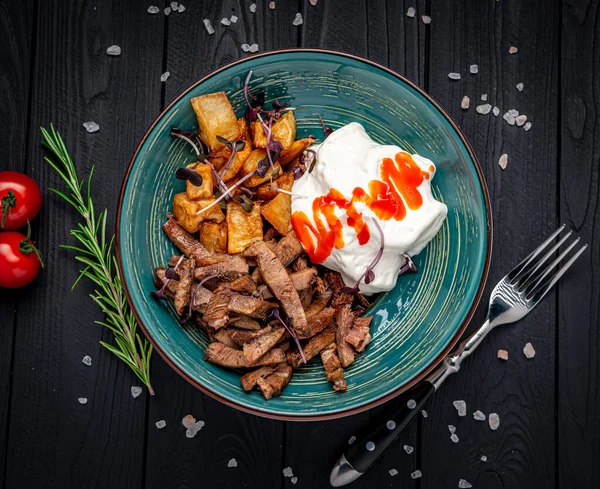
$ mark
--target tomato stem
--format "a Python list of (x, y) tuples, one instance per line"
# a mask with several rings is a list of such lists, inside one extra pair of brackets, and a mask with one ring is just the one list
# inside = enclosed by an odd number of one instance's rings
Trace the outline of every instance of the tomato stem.
[(19, 249), (23, 254), (27, 255), (33, 252), (35, 252), (40, 262), (41, 267), (44, 268), (44, 264), (41, 253), (34, 243), (30, 241), (31, 231), (31, 226), (28, 220), (28, 230), (27, 234), (26, 239), (19, 243)]
[(9, 190), (7, 194), (1, 199), (2, 217), (2, 221), (0, 227), (4, 228), (7, 215), (10, 213), (10, 209), (15, 207), (17, 202), (16, 196), (12, 190)]

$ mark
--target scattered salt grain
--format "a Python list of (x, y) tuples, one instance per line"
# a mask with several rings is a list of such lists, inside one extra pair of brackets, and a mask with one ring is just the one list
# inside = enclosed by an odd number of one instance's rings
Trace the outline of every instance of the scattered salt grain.
[(194, 438), (199, 431), (203, 428), (205, 424), (204, 421), (200, 420), (201, 421), (197, 421), (189, 426), (186, 431), (186, 437), (189, 438)]
[(532, 126), (531, 122), (526, 122), (523, 127), (525, 131), (529, 131), (530, 130)]
[(406, 15), (407, 17), (414, 18), (416, 13), (416, 12), (415, 8), (411, 7), (410, 6), (407, 10)]
[(227, 466), (230, 468), (233, 468), (238, 466), (237, 462), (235, 458), (231, 458), (228, 462)]
[(528, 342), (523, 349), (523, 352), (526, 357), (526, 358), (530, 359), (534, 357), (536, 353), (534, 348), (531, 343)]
[(459, 439), (457, 435), (453, 433), (450, 438), (452, 442), (457, 443), (458, 443)]
[(422, 21), (425, 25), (429, 25), (431, 22), (431, 17), (429, 16), (424, 15), (423, 17), (422, 15)]
[(106, 51), (107, 54), (113, 56), (119, 56), (121, 53), (121, 48), (117, 45), (112, 45), (107, 48)]
[(294, 476), (293, 478), (292, 476), (290, 480), (292, 484), (296, 484), (298, 480), (298, 477)]
[(229, 20), (230, 20), (231, 23), (237, 23), (238, 19), (238, 17), (234, 15), (232, 15)]
[(83, 398), (78, 398), (78, 402), (83, 405), (87, 404), (88, 400), (89, 399), (85, 398), (81, 397)]
[(312, 6), (316, 6), (318, 2), (318, 0), (309, 0), (310, 5)]
[(487, 462), (487, 457), (486, 455), (482, 455), (480, 459), (483, 462)]
[(172, 11), (176, 11), (178, 8), (178, 2), (174, 1), (170, 3), (170, 8), (171, 6)]
[(483, 101), (487, 101), (488, 95), (486, 94), (482, 94), (481, 96), (481, 100)]
[(514, 125), (515, 123), (515, 117), (511, 115), (508, 112), (503, 115), (503, 119), (510, 125)]
[(496, 413), (490, 413), (489, 418), (489, 425), (491, 430), (497, 430), (500, 424), (500, 419), (498, 414)]
[(410, 399), (407, 403), (407, 407), (410, 409), (414, 409), (416, 406), (416, 402), (412, 399)]
[(250, 48), (250, 45), (246, 43), (244, 44), (242, 44), (241, 47), (242, 51), (247, 52), (249, 52)]
[(222, 18), (221, 23), (221, 24), (225, 26), (229, 26), (231, 25), (231, 21), (227, 18)]
[(258, 44), (254, 43), (255, 44), (250, 45), (249, 50), (249, 52), (253, 53), (258, 52), (259, 48)]
[(509, 53), (512, 54), (516, 54), (518, 52), (518, 48), (514, 46), (511, 46), (509, 49)]
[(166, 82), (170, 75), (170, 73), (168, 70), (161, 75), (160, 80), (162, 82)]
[(414, 447), (408, 445), (404, 445), (403, 447), (404, 451), (408, 454), (410, 454), (414, 451)]
[(501, 169), (504, 170), (506, 169), (508, 161), (508, 157), (507, 154), (502, 154), (499, 159), (499, 161), (498, 163)]
[(478, 410), (473, 413), (473, 415), (474, 419), (478, 421), (485, 421), (486, 419), (486, 417), (484, 413), (479, 410)]
[(186, 9), (184, 5), (180, 4), (177, 10), (179, 13), (183, 13)]
[(87, 355), (83, 357), (82, 362), (84, 364), (87, 366), (91, 366), (92, 364), (92, 360), (90, 356)]
[(510, 109), (508, 112), (508, 114), (514, 117), (516, 117), (520, 114), (519, 113), (516, 109)]
[(276, 5), (275, 6), (275, 2), (273, 1), (271, 1), (268, 6), (269, 6), (269, 9), (274, 10)]
[(257, 8), (256, 3), (252, 3), (249, 7), (249, 9), (251, 13), (255, 13)]
[(454, 80), (460, 80), (461, 78), (461, 77), (460, 73), (458, 73), (452, 72), (448, 74), (448, 78)]
[(390, 476), (395, 476), (399, 473), (398, 472), (397, 470), (393, 468), (394, 469), (390, 469), (389, 472)]
[(210, 35), (214, 34), (214, 28), (213, 28), (209, 19), (204, 19), (203, 22), (208, 33)]
[(453, 405), (456, 409), (460, 417), (466, 416), (467, 413), (466, 404), (464, 400), (457, 400), (453, 402)]
[(356, 436), (352, 436), (348, 441), (348, 444), (353, 444), (356, 440)]
[(500, 349), (497, 353), (497, 358), (503, 360), (508, 360), (508, 352), (509, 351)]
[(92, 121), (88, 121), (88, 122), (83, 123), (84, 128), (86, 129), (88, 133), (93, 133), (98, 131), (99, 129), (99, 125), (96, 123)]
[(500, 112), (500, 109), (498, 107), (494, 106), (492, 110), (492, 112), (494, 116), (498, 116)]
[(523, 91), (524, 87), (524, 84), (522, 83), (518, 83), (516, 86), (517, 90), (519, 91)]
[(469, 97), (465, 95), (462, 99), (461, 102), (461, 108), (464, 110), (468, 109), (470, 105), (470, 101)]
[(467, 489), (472, 488), (472, 485), (470, 483), (463, 479), (460, 479), (458, 484), (458, 488), (463, 489)]
[(522, 114), (515, 118), (516, 124), (516, 125), (520, 127), (524, 125), (525, 124), (527, 120), (527, 116), (523, 114)]
[(456, 427), (452, 425), (448, 425), (449, 432), (452, 434), (454, 434), (456, 431)]
[(155, 424), (158, 429), (163, 429), (166, 425), (167, 424), (165, 420), (160, 420), (155, 423)]
[(196, 424), (196, 418), (190, 414), (187, 414), (182, 420), (182, 424), (186, 429), (191, 427), (195, 422)]
[(472, 64), (474, 65), (470, 65), (469, 70), (471, 74), (477, 74), (478, 72), (478, 65), (476, 64)]
[(164, 10), (165, 17), (166, 16), (167, 16), (171, 13), (171, 9), (170, 7), (166, 7)]
[(136, 398), (140, 396), (143, 390), (141, 387), (137, 386), (132, 386), (131, 389), (131, 394), (133, 398)]
[(293, 476), (293, 472), (291, 467), (287, 466), (289, 467), (287, 467), (283, 469), (283, 473), (284, 477), (291, 477)]
[(292, 23), (294, 26), (298, 26), (302, 24), (303, 23), (303, 19), (301, 13), (297, 13), (294, 18)]
[(419, 470), (413, 471), (410, 475), (412, 479), (417, 479), (422, 477), (422, 472)]
[(491, 112), (492, 106), (489, 104), (484, 104), (476, 107), (476, 111), (480, 114), (484, 115), (489, 114), (490, 110)]
[(422, 410), (421, 413), (424, 418), (427, 418), (428, 416), (427, 412), (424, 410)]
[(157, 14), (159, 12), (159, 8), (156, 6), (150, 6), (147, 11), (150, 14)]

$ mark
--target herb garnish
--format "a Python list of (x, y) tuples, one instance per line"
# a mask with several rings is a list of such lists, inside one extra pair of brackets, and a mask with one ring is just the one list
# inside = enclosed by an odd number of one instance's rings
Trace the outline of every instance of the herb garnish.
[(323, 119), (320, 115), (319, 118), (323, 129), (324, 137), (325, 138), (326, 138), (335, 130), (331, 129), (333, 128), (327, 127), (324, 123)]
[(7, 194), (1, 199), (2, 219), (0, 227), (4, 228), (7, 215), (11, 212), (11, 208), (15, 208), (17, 201), (16, 196), (12, 190), (9, 190)]
[(88, 177), (86, 196), (81, 192), (87, 181), (79, 179), (75, 166), (61, 136), (51, 125), (49, 131), (41, 127), (43, 139), (42, 143), (60, 162), (56, 163), (46, 156), (45, 160), (61, 178), (69, 191), (69, 195), (55, 189), (49, 189), (74, 207), (84, 220), (76, 229), (71, 230), (71, 235), (78, 241), (80, 246), (62, 245), (61, 247), (79, 252), (75, 259), (86, 265), (73, 285), (74, 288), (82, 277), (86, 277), (96, 284), (97, 288), (91, 296), (105, 315), (105, 320), (95, 322), (113, 331), (115, 346), (100, 341), (104, 347), (126, 363), (147, 387), (150, 394), (155, 395), (150, 380), (150, 360), (153, 347), (148, 341), (137, 333), (137, 323), (134, 315), (129, 307), (115, 258), (112, 252), (114, 235), (107, 240), (106, 229), (107, 209), (96, 215), (91, 195), (91, 182), (94, 168), (93, 166)]
[(193, 168), (181, 167), (177, 169), (175, 175), (177, 179), (181, 180), (185, 180), (189, 181), (192, 185), (197, 186), (202, 186), (203, 181), (202, 176), (195, 171), (195, 165)]
[(168, 298), (165, 293), (166, 289), (168, 285), (171, 280), (180, 280), (180, 276), (177, 273), (177, 269), (183, 261), (184, 256), (182, 255), (173, 269), (169, 268), (165, 271), (165, 277), (166, 279), (161, 288), (157, 291), (151, 291), (150, 295), (155, 298), (161, 300), (167, 300)]
[(266, 318), (266, 322), (269, 322), (273, 320), (278, 320), (284, 327), (293, 339), (297, 347), (304, 364), (306, 364), (307, 360), (303, 351), (302, 347), (296, 334), (291, 327), (293, 322), (292, 318), (288, 318), (284, 321), (281, 317), (279, 309), (275, 308), (270, 311)]

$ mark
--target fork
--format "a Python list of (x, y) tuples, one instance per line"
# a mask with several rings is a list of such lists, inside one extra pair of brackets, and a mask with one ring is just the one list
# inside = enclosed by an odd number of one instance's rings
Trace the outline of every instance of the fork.
[(587, 245), (582, 246), (555, 271), (579, 242), (579, 237), (572, 241), (556, 258), (551, 260), (561, 246), (565, 244), (573, 234), (571, 230), (556, 242), (552, 244), (565, 228), (564, 224), (528, 256), (498, 282), (491, 293), (487, 317), (482, 326), (458, 345), (454, 352), (446, 357), (436, 369), (422, 382), (404, 392), (399, 408), (396, 402), (394, 408), (373, 423), (369, 424), (365, 430), (339, 459), (332, 470), (329, 481), (333, 487), (340, 487), (355, 480), (365, 473), (398, 438), (414, 418), (434, 392), (439, 389), (448, 376), (459, 371), (462, 362), (471, 355), (491, 330), (498, 326), (515, 322), (526, 316), (546, 295), (585, 250)]

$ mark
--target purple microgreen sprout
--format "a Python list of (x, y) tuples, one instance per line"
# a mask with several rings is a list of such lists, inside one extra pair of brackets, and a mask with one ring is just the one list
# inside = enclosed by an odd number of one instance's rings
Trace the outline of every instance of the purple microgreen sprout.
[(316, 163), (317, 157), (317, 152), (311, 149), (307, 149), (299, 156), (299, 162), (304, 165), (308, 167), (308, 173), (312, 173), (313, 170)]
[(257, 298), (261, 297), (262, 299), (264, 291), (267, 289), (267, 286), (263, 284), (264, 285), (259, 286), (253, 293), (252, 296)]
[(242, 209), (248, 213), (252, 212), (252, 211), (254, 207), (254, 203), (245, 195), (239, 195), (232, 197), (232, 201), (233, 200), (241, 204)]
[(203, 180), (201, 175), (196, 172), (194, 168), (181, 167), (176, 170), (175, 177), (180, 180), (185, 180), (189, 181), (192, 185), (197, 186), (202, 186)]
[(360, 277), (352, 288), (348, 287), (344, 287), (340, 290), (345, 293), (355, 295), (360, 292), (360, 284), (364, 278), (367, 285), (372, 282), (376, 278), (373, 270), (382, 257), (384, 249), (384, 235), (382, 230), (378, 222), (374, 217), (372, 220), (375, 224), (379, 232), (380, 236), (380, 247), (378, 252), (375, 257)]
[(208, 157), (203, 153), (202, 153), (196, 144), (192, 139), (193, 138), (201, 144), (197, 137), (194, 133), (187, 131), (183, 131), (177, 128), (171, 128), (170, 135), (177, 138), (181, 139), (187, 142), (193, 149), (196, 154), (199, 161), (203, 161)]
[(416, 266), (411, 257), (411, 256), (406, 253), (401, 254), (406, 260), (405, 264), (401, 267), (399, 271), (399, 275), (400, 275), (408, 271), (410, 271), (414, 273), (418, 271)]
[(245, 99), (247, 104), (246, 118), (253, 122), (257, 119), (257, 112), (260, 112), (264, 103), (264, 99), (265, 95), (264, 92), (260, 92), (255, 95), (251, 95), (249, 88), (249, 82), (253, 72), (250, 70), (245, 81), (243, 90)]
[(305, 169), (303, 166), (295, 166), (291, 168), (291, 171), (294, 177), (294, 180), (298, 180), (299, 179), (304, 175)]
[(304, 353), (301, 345), (297, 336), (288, 324), (288, 321), (291, 325), (291, 321), (288, 317), (287, 321), (285, 321), (281, 318), (279, 310), (275, 308), (271, 310), (266, 319), (267, 323), (273, 320), (278, 320), (284, 327), (293, 339), (297, 347), (304, 364), (308, 363)]
[(183, 317), (179, 320), (179, 324), (182, 325), (186, 323), (190, 319), (192, 315), (192, 311), (196, 309), (195, 298), (196, 300), (196, 294), (199, 288), (207, 281), (213, 278), (217, 278), (219, 276), (215, 274), (216, 275), (210, 275), (201, 280), (197, 285), (193, 287), (189, 303), (188, 312), (187, 316)]
[(252, 198), (254, 196), (254, 192), (246, 187), (245, 186), (241, 186), (240, 189), (241, 190), (247, 194)]
[(269, 184), (269, 188), (278, 192), (282, 193), (299, 198), (308, 198), (307, 196), (303, 195), (283, 189), (279, 187), (274, 183)]
[(165, 277), (168, 279), (176, 280), (180, 280), (180, 276), (179, 275), (174, 269), (170, 268), (168, 268), (165, 272)]
[(323, 129), (324, 137), (325, 138), (327, 138), (333, 131), (333, 129), (329, 127), (325, 126), (323, 119), (320, 115), (319, 118)]
[(238, 140), (231, 142), (226, 139), (222, 137), (217, 135), (217, 140), (219, 141), (231, 150), (231, 154), (227, 162), (219, 174), (222, 176), (226, 175), (230, 167), (234, 160), (237, 151), (243, 150), (245, 146), (245, 142), (241, 140)]
[[(166, 288), (171, 279), (172, 278), (167, 278), (167, 273), (168, 271), (165, 272), (165, 277), (166, 279), (161, 288), (157, 291), (153, 291), (151, 292), (151, 296), (157, 299), (162, 300), (166, 300), (167, 298), (166, 294), (165, 293)], [(184, 256), (182, 255), (173, 269), (173, 270), (176, 274), (177, 269), (180, 265), (182, 262), (184, 258)]]
[(209, 209), (213, 206), (219, 204), (219, 202), (228, 196), (236, 188), (242, 185), (246, 181), (256, 174), (256, 170), (251, 172), (243, 177), (233, 185), (227, 189), (224, 193), (220, 195), (217, 199), (207, 206), (199, 210), (196, 214), (197, 215), (201, 214)]

